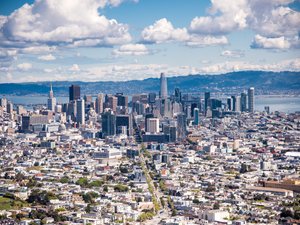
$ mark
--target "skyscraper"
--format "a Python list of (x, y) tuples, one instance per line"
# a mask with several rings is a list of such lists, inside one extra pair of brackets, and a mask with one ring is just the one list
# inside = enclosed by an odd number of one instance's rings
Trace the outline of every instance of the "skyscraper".
[(99, 94), (98, 94), (96, 99), (95, 102), (95, 107), (96, 113), (101, 114), (103, 111), (103, 94), (101, 93)]
[(109, 108), (111, 108), (115, 113), (116, 111), (118, 102), (118, 98), (114, 96), (109, 96), (108, 99), (108, 104)]
[(246, 112), (247, 110), (247, 94), (245, 93), (241, 93), (241, 110), (242, 112)]
[(53, 111), (55, 111), (56, 101), (56, 97), (55, 99), (52, 87), (52, 83), (50, 86), (49, 97), (48, 95), (47, 106), (48, 110)]
[(252, 113), (254, 112), (254, 87), (252, 87), (248, 89), (248, 111)]
[(116, 117), (113, 112), (112, 110), (109, 110), (102, 114), (102, 135), (103, 137), (115, 135), (116, 133)]
[(199, 108), (194, 108), (193, 111), (194, 121), (194, 125), (199, 125)]
[(148, 103), (150, 104), (154, 104), (155, 102), (156, 97), (156, 93), (149, 93), (148, 96)]
[(167, 84), (167, 78), (166, 78), (164, 73), (161, 73), (160, 78), (160, 96), (163, 100), (164, 99), (168, 97)]
[(69, 101), (72, 101), (80, 99), (80, 86), (76, 85), (71, 85), (69, 88)]
[(228, 97), (227, 100), (227, 106), (229, 111), (232, 111), (233, 109), (233, 99), (230, 97)]
[(84, 125), (85, 123), (85, 101), (82, 99), (78, 99), (76, 102), (76, 120), (78, 124)]
[(159, 119), (157, 118), (148, 118), (146, 122), (147, 122), (147, 128), (146, 132), (155, 133), (159, 133)]
[(210, 92), (205, 92), (205, 112), (206, 112), (208, 105), (208, 101), (210, 98)]
[(130, 115), (117, 115), (116, 118), (116, 130), (117, 132), (115, 133), (119, 134), (121, 130), (121, 129), (118, 128), (122, 127), (126, 127), (126, 133), (128, 136), (132, 136), (133, 134), (132, 120), (132, 116)]
[(178, 133), (177, 138), (180, 140), (182, 140), (186, 138), (186, 134), (187, 120), (186, 115), (183, 113), (181, 113), (177, 115), (177, 135)]
[(179, 88), (175, 88), (175, 101), (177, 102), (181, 102), (181, 96), (182, 98), (181, 93), (181, 92)]

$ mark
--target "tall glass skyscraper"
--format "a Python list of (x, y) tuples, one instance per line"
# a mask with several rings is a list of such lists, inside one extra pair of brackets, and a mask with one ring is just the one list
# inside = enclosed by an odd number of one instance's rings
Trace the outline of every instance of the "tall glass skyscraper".
[(69, 88), (69, 100), (72, 101), (80, 99), (80, 86), (76, 85), (71, 85)]
[(253, 113), (254, 111), (254, 87), (252, 87), (248, 89), (248, 111)]
[(162, 99), (166, 99), (168, 97), (167, 84), (167, 78), (166, 78), (164, 73), (161, 73), (160, 80), (160, 96)]

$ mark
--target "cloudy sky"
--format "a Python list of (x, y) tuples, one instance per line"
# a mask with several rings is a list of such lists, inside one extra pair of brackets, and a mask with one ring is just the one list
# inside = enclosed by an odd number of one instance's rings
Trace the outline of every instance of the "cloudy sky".
[(142, 79), (150, 77), (158, 77), (161, 72), (165, 72), (168, 76), (192, 74), (217, 74), (226, 72), (243, 70), (300, 71), (300, 53), (299, 49), (300, 21), (300, 0), (294, 0), (34, 0), (1, 0), (0, 13), (0, 82), (19, 82), (65, 80), (97, 81)]

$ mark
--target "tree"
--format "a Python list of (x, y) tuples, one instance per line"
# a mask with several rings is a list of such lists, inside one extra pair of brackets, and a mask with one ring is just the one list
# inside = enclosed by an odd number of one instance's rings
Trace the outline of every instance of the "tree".
[(43, 191), (39, 190), (35, 189), (37, 190), (32, 190), (32, 191), (27, 200), (28, 203), (35, 203), (39, 204), (46, 205), (51, 201), (49, 200), (55, 199), (57, 198), (55, 194), (51, 192)]
[(87, 203), (94, 203), (94, 198), (100, 197), (99, 196), (99, 194), (95, 192), (88, 192), (84, 194), (82, 194), (83, 200)]
[(116, 184), (118, 185), (114, 186), (114, 190), (118, 192), (127, 192), (129, 190), (128, 186), (120, 184)]
[(69, 183), (70, 181), (69, 177), (67, 176), (62, 176), (64, 177), (60, 178), (59, 182), (60, 180), (60, 183)]
[(280, 217), (289, 217), (293, 218), (293, 216), (294, 216), (292, 211), (290, 209), (284, 208), (281, 212)]
[(79, 178), (76, 182), (76, 184), (81, 186), (82, 187), (87, 187), (88, 183), (88, 179), (86, 177), (83, 177)]
[(220, 209), (220, 205), (219, 202), (215, 202), (217, 203), (214, 203), (213, 208), (214, 209)]

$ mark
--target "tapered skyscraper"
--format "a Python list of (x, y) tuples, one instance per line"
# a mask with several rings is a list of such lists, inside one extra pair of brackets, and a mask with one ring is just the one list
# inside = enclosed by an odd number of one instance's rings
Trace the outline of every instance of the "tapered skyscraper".
[(166, 99), (168, 97), (167, 84), (167, 80), (164, 73), (161, 73), (160, 80), (160, 96), (162, 99)]
[(52, 83), (50, 87), (49, 96), (47, 101), (48, 105), (47, 103), (48, 107), (47, 106), (48, 110), (53, 111), (55, 110), (56, 102), (56, 97), (55, 99), (52, 87)]

